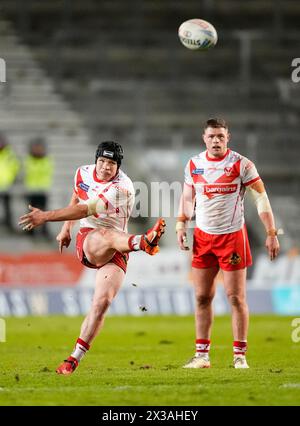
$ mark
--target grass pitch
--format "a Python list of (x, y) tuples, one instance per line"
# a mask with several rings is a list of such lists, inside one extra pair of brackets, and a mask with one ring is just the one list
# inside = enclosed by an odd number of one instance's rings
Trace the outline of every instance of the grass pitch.
[(216, 317), (213, 330), (211, 355), (212, 369), (186, 370), (181, 367), (194, 353), (194, 317), (165, 316), (161, 317), (108, 317), (102, 332), (95, 341), (90, 352), (73, 375), (66, 377), (56, 375), (54, 371), (58, 364), (69, 355), (79, 331), (82, 317), (72, 318), (57, 316), (38, 318), (10, 318), (6, 319), (7, 333), (7, 343), (0, 343), (0, 405), (95, 405), (102, 406), (141, 405), (176, 406), (229, 405), (300, 405), (300, 343), (293, 343), (291, 337), (291, 318), (271, 316), (252, 316), (250, 324), (248, 362), (251, 368), (247, 370), (236, 370), (232, 368), (232, 341), (229, 317)]

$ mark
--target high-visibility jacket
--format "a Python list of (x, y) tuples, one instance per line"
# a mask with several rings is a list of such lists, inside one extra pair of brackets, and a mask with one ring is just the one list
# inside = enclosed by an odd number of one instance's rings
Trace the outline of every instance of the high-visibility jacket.
[(12, 148), (8, 145), (1, 149), (0, 150), (0, 191), (5, 191), (9, 189), (14, 182), (18, 174), (20, 168), (20, 164)]
[(46, 191), (50, 189), (52, 184), (53, 173), (54, 167), (52, 158), (48, 156), (40, 157), (36, 157), (29, 154), (25, 159), (24, 164), (24, 170), (25, 174), (24, 183), (27, 190), (33, 191), (37, 191), (41, 190)]

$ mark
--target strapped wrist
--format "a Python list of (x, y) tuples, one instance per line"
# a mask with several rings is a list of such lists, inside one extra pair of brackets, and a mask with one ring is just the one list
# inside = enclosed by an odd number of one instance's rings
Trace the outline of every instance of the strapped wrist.
[(276, 236), (284, 234), (284, 231), (282, 229), (278, 229), (272, 228), (266, 231), (267, 235), (267, 236), (276, 237)]
[(176, 234), (178, 231), (182, 231), (180, 230), (184, 231), (186, 230), (185, 221), (178, 220), (176, 224), (175, 231), (176, 229)]

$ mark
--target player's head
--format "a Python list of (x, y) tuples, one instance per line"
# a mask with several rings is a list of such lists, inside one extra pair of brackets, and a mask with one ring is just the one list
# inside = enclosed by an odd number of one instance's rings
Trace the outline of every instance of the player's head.
[(118, 168), (120, 167), (122, 159), (123, 159), (123, 150), (122, 146), (118, 143), (113, 141), (102, 141), (98, 146), (96, 152), (95, 159), (95, 163), (97, 163), (98, 158), (101, 157), (107, 158), (117, 163)]
[(45, 140), (41, 137), (36, 137), (30, 141), (29, 147), (29, 151), (32, 156), (34, 157), (41, 158), (45, 156), (46, 154), (46, 147)]
[(210, 157), (221, 158), (227, 151), (227, 146), (230, 139), (230, 135), (228, 130), (228, 126), (224, 119), (218, 118), (210, 118), (206, 123), (204, 127), (203, 138), (205, 144), (207, 148), (208, 153)]

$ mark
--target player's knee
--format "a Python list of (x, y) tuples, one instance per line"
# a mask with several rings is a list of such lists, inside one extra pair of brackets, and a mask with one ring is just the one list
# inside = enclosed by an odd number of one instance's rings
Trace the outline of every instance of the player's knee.
[(213, 298), (214, 297), (205, 295), (200, 294), (196, 294), (196, 300), (197, 306), (201, 308), (209, 306), (212, 302)]
[(101, 320), (105, 314), (111, 304), (112, 300), (107, 296), (102, 296), (97, 302), (93, 303), (92, 308), (93, 313), (95, 317), (99, 320)]
[(228, 300), (231, 306), (239, 308), (243, 307), (246, 303), (245, 298), (239, 295), (233, 294), (227, 294)]

